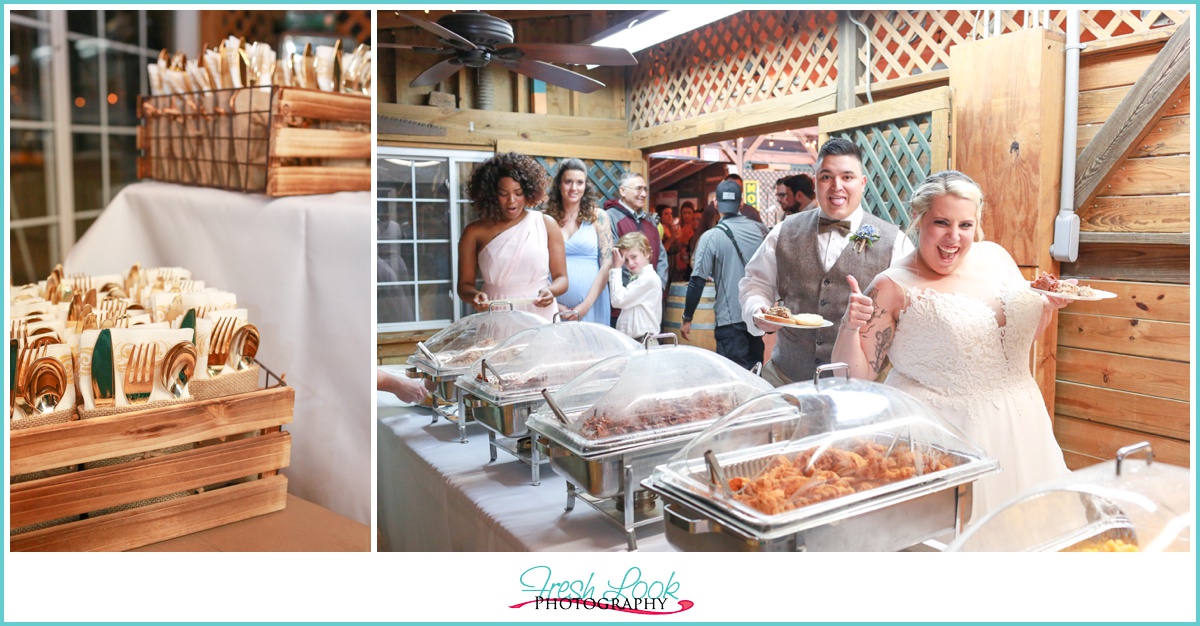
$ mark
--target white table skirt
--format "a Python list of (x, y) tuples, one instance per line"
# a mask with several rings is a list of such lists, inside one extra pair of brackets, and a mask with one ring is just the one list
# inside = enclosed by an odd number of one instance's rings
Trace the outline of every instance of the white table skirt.
[(285, 428), (292, 434), (291, 466), (285, 470), (291, 493), (364, 524), (370, 524), (371, 435), (370, 412), (374, 381), (371, 360), (373, 336), (372, 281), (375, 254), (372, 248), (373, 216), (369, 192), (278, 198), (154, 182), (141, 182), (124, 188), (69, 253), (63, 265), (68, 273), (124, 273), (133, 264), (185, 267), (208, 285), (237, 293), (239, 306), (248, 309), (250, 320), (261, 330), (262, 342), (258, 357), (273, 372), (286, 374), (286, 382), (296, 389), (294, 422)]
[[(567, 500), (566, 481), (547, 465), (542, 465), (540, 486), (531, 485), (530, 467), (501, 450), (496, 462), (489, 462), (487, 429), (479, 425), (467, 426), (468, 443), (459, 443), (457, 425), (443, 420), (431, 425), (432, 411), (403, 403), (391, 394), (377, 391), (378, 449), (378, 505), (380, 550), (411, 551), (625, 551), (627, 546), (624, 532), (584, 502), (577, 501), (573, 511), (563, 511)], [(638, 551), (672, 551), (659, 523), (637, 529)], [(385, 365), (386, 370), (397, 374), (403, 367)]]

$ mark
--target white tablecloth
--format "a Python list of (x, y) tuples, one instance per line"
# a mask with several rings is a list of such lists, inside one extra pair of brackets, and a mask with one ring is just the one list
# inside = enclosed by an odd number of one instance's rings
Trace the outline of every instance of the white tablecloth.
[(208, 285), (237, 293), (239, 307), (248, 308), (250, 321), (260, 329), (262, 341), (258, 359), (276, 373), (286, 373), (286, 382), (296, 389), (294, 422), (285, 428), (292, 434), (291, 466), (285, 470), (291, 493), (367, 525), (371, 508), (370, 405), (374, 383), (371, 360), (373, 336), (372, 283), (375, 253), (371, 246), (374, 218), (369, 193), (361, 192), (273, 199), (265, 196), (144, 181), (124, 188), (69, 253), (64, 263), (66, 271), (98, 274), (123, 273), (133, 264), (185, 267)]
[[(500, 450), (496, 462), (489, 462), (487, 430), (479, 425), (468, 425), (466, 445), (459, 442), (457, 425), (443, 420), (431, 425), (432, 411), (404, 404), (391, 394), (377, 391), (378, 449), (379, 472), (377, 477), (380, 550), (411, 551), (624, 551), (627, 547), (624, 532), (583, 501), (577, 501), (573, 511), (564, 512), (567, 496), (565, 479), (543, 464), (540, 486), (532, 486), (529, 466)], [(672, 551), (659, 523), (637, 529), (638, 551)], [(399, 373), (403, 367), (384, 366), (384, 370)]]

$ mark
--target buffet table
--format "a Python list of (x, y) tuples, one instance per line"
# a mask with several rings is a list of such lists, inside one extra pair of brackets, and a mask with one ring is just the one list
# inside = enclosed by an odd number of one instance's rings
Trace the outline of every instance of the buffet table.
[(369, 192), (278, 198), (154, 182), (139, 182), (123, 189), (72, 249), (63, 263), (66, 273), (124, 273), (137, 261), (144, 267), (177, 266), (193, 270), (196, 279), (237, 294), (239, 307), (248, 309), (249, 318), (262, 332), (262, 344), (257, 359), (277, 374), (286, 374), (286, 382), (296, 390), (294, 422), (285, 428), (292, 434), (291, 466), (285, 470), (290, 492), (362, 523), (369, 524), (371, 503), (370, 410), (373, 312), (371, 306), (372, 211)]
[[(457, 425), (443, 420), (431, 425), (432, 411), (401, 402), (390, 393), (377, 392), (379, 550), (405, 551), (625, 551), (625, 534), (596, 510), (579, 501), (571, 512), (565, 512), (567, 482), (547, 465), (542, 466), (540, 487), (530, 485), (530, 468), (510, 455), (500, 454), (497, 461), (489, 463), (488, 438), (483, 426), (468, 425), (468, 443), (459, 443)], [(659, 524), (638, 529), (638, 551), (671, 551)], [(402, 376), (404, 366), (384, 366), (384, 370)]]

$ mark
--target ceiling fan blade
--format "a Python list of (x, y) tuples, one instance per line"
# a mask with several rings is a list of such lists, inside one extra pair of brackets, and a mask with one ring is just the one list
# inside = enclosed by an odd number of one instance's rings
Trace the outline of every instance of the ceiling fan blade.
[(603, 83), (578, 73), (543, 62), (529, 59), (512, 60), (499, 58), (494, 61), (517, 72), (548, 83), (583, 93), (590, 93), (605, 87)]
[(555, 63), (583, 65), (603, 65), (607, 66), (636, 65), (637, 61), (631, 53), (621, 48), (575, 44), (543, 43), (519, 43), (497, 47), (497, 53), (509, 58), (504, 52), (514, 49), (524, 53), (526, 59)]
[(438, 83), (452, 75), (463, 67), (457, 58), (451, 58), (440, 62), (428, 68), (409, 83), (411, 87), (420, 87), (433, 85)]
[(377, 43), (375, 47), (386, 48), (406, 49), (424, 53), (441, 54), (452, 54), (456, 50), (452, 48), (443, 48), (405, 44), (381, 43)]
[(434, 34), (440, 38), (451, 42), (465, 50), (472, 50), (477, 48), (473, 43), (454, 32), (436, 23), (425, 20), (401, 13), (397, 11), (396, 15)]

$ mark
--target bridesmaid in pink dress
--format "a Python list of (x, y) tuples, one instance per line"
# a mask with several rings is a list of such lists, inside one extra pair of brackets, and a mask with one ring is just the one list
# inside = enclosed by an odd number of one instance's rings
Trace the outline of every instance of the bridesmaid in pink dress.
[[(468, 186), (468, 193), (481, 217), (467, 226), (459, 242), (459, 271), (458, 296), (479, 311), (486, 311), (490, 301), (510, 299), (517, 300), (513, 308), (529, 311), (551, 319), (557, 308), (555, 298), (565, 293), (568, 287), (564, 242), (561, 230), (553, 218), (526, 207), (538, 205), (544, 197), (547, 179), (546, 171), (532, 158), (516, 153), (501, 153), (485, 162), (473, 173)], [(477, 276), (483, 279), (483, 290), (476, 289)]]

